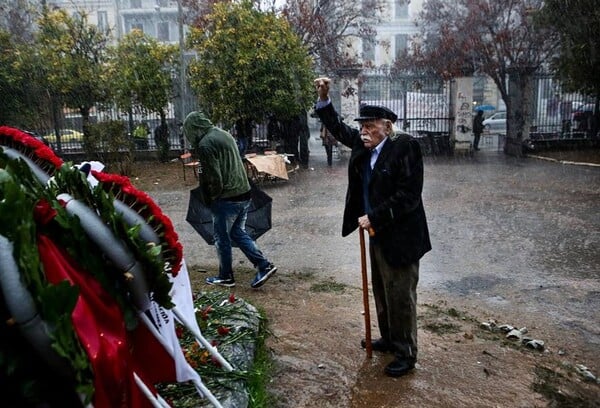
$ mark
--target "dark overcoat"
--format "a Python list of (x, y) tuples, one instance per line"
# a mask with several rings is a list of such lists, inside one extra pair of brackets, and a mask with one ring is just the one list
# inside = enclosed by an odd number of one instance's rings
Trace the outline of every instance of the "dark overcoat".
[[(375, 236), (371, 243), (380, 247), (387, 262), (394, 267), (416, 263), (431, 247), (426, 217), (422, 201), (423, 175), (423, 162), (419, 143), (408, 134), (401, 134), (387, 140), (372, 171), (369, 186), (369, 198), (371, 210), (368, 214)], [(348, 168), (348, 182), (343, 221), (342, 236), (347, 236), (358, 227), (358, 218), (365, 214), (363, 195), (363, 180), (366, 161), (370, 159), (370, 150), (366, 148), (360, 138), (360, 132), (344, 123), (330, 103), (324, 107), (315, 110), (322, 122), (337, 140), (351, 149)]]

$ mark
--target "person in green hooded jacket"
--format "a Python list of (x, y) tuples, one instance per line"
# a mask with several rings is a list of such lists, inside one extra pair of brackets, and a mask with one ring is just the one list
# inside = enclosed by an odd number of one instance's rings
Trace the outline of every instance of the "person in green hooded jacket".
[(220, 264), (218, 276), (206, 278), (206, 284), (230, 287), (236, 286), (232, 266), (232, 241), (236, 244), (258, 271), (250, 286), (254, 288), (260, 287), (277, 271), (277, 267), (266, 258), (244, 228), (251, 199), (251, 189), (241, 156), (234, 137), (229, 133), (215, 126), (202, 111), (195, 111), (188, 114), (183, 125), (183, 133), (195, 151), (201, 166), (200, 188), (203, 204), (212, 210), (215, 244)]

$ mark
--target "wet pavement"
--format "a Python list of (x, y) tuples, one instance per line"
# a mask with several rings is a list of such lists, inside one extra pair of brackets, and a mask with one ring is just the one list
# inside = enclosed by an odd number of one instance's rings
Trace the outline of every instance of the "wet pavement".
[(434, 249), (422, 261), (422, 288), (446, 291), (454, 295), (467, 297), (495, 310), (529, 317), (534, 322), (538, 317), (585, 338), (591, 344), (600, 345), (599, 315), (595, 313), (600, 303), (600, 168), (564, 165), (532, 159), (516, 160), (495, 152), (487, 152), (470, 159), (427, 159), (424, 200), (428, 213)]
[[(433, 250), (422, 259), (419, 288), (420, 302), (433, 300), (440, 296), (467, 302), (473, 307), (492, 312), (507, 322), (545, 325), (550, 330), (564, 330), (569, 337), (576, 337), (593, 351), (600, 343), (600, 167), (574, 166), (534, 159), (518, 159), (507, 157), (494, 149), (487, 149), (476, 153), (473, 157), (426, 157), (423, 199), (428, 218)], [(343, 284), (360, 287), (359, 241), (357, 233), (341, 238), (341, 221), (346, 185), (347, 153), (335, 160), (330, 168), (326, 164), (324, 147), (312, 136), (310, 169), (291, 172), (289, 181), (269, 182), (262, 187), (273, 199), (273, 229), (259, 239), (259, 245), (268, 257), (279, 266), (279, 274), (312, 273), (321, 278), (332, 278)], [(206, 244), (185, 221), (188, 191), (175, 186), (173, 191), (152, 192), (153, 196), (173, 221), (183, 243), (186, 260), (192, 264), (216, 264), (214, 248)], [(244, 262), (243, 256), (237, 250), (234, 261)]]

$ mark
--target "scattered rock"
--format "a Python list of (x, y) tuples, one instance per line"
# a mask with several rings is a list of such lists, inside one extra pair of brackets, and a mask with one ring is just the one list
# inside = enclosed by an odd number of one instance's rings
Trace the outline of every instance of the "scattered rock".
[[(505, 324), (497, 325), (496, 321), (490, 319), (489, 321), (480, 323), (480, 328), (491, 332), (498, 331), (506, 333), (506, 338), (512, 340), (516, 340), (527, 347), (532, 349), (541, 351), (545, 350), (544, 341), (527, 336), (523, 336), (529, 332), (528, 327), (523, 327), (517, 330), (513, 325)], [(565, 353), (559, 350), (559, 356)]]
[(480, 324), (480, 328), (481, 328), (488, 331), (493, 332), (495, 327), (495, 324), (491, 322), (483, 322), (481, 323)]
[(533, 339), (525, 343), (526, 347), (531, 348), (535, 350), (544, 350), (544, 341), (540, 340)]
[(517, 340), (521, 341), (523, 336), (522, 337), (522, 333), (519, 330), (513, 329), (506, 335), (506, 338), (513, 340)]
[(598, 382), (598, 380), (596, 376), (585, 366), (581, 364), (577, 364), (575, 367), (576, 371), (582, 376), (585, 381), (590, 382)]

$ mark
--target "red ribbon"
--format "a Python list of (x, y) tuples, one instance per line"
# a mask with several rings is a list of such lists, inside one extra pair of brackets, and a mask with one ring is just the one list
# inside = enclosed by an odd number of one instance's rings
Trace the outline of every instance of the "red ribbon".
[(133, 379), (133, 363), (128, 349), (127, 334), (122, 314), (116, 302), (93, 277), (79, 268), (68, 254), (60, 248), (48, 237), (40, 234), (38, 238), (38, 249), (48, 281), (53, 284), (66, 280), (79, 287), (80, 294), (71, 318), (76, 332), (93, 368), (95, 393), (93, 401), (96, 408), (116, 408), (151, 407), (150, 403), (140, 392)]

